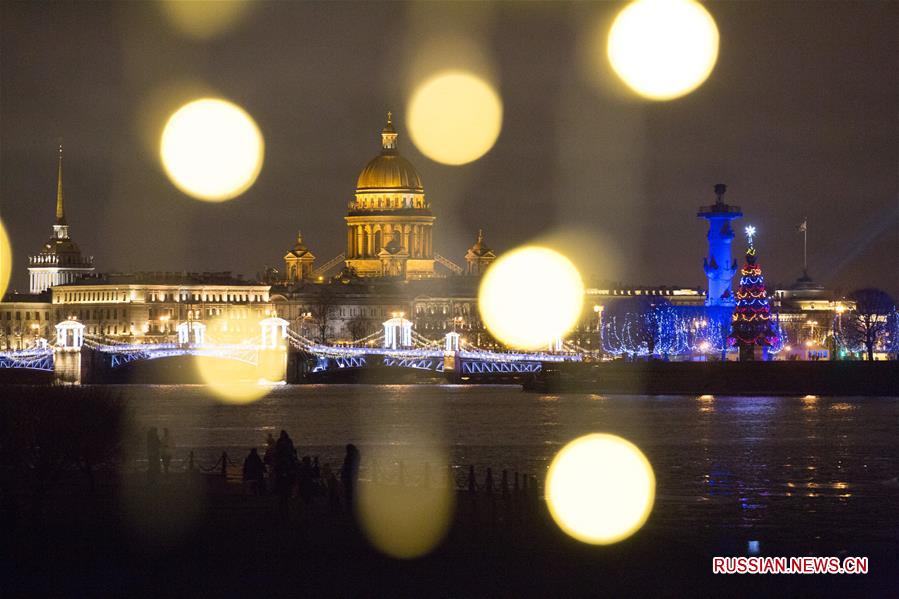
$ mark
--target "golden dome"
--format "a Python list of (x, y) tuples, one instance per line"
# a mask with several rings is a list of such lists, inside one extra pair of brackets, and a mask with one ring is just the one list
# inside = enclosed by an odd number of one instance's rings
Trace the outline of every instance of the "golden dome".
[(387, 124), (381, 132), (382, 142), (382, 148), (381, 153), (369, 162), (362, 170), (357, 180), (356, 191), (395, 190), (405, 190), (417, 192), (423, 192), (423, 187), (419, 174), (409, 161), (398, 154), (396, 141), (397, 134), (392, 125), (391, 113), (388, 112)]

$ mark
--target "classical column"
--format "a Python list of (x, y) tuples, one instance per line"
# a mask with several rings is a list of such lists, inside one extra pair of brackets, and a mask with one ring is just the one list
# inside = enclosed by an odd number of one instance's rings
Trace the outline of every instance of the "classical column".
[(356, 252), (355, 257), (359, 258), (363, 257), (363, 242), (362, 225), (357, 225), (355, 232)]
[(353, 244), (352, 235), (352, 227), (348, 227), (347, 232), (347, 237), (346, 254), (348, 258), (352, 257)]

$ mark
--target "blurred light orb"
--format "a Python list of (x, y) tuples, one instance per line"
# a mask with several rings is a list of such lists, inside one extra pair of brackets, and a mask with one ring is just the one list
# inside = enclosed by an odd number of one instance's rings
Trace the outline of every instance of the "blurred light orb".
[(184, 193), (200, 200), (218, 202), (235, 198), (252, 186), (262, 168), (264, 149), (263, 137), (253, 118), (237, 105), (221, 99), (203, 98), (189, 102), (174, 112), (165, 125), (160, 142), (160, 156), (166, 172), (172, 182)]
[(590, 434), (574, 440), (561, 449), (553, 460), (548, 471), (545, 488), (546, 500), (551, 514), (556, 523), (565, 533), (582, 542), (592, 544), (612, 544), (630, 536), (642, 527), (652, 510), (655, 494), (655, 478), (651, 465), (639, 448), (623, 438), (609, 434)]
[[(365, 536), (376, 549), (391, 557), (401, 559), (415, 559), (430, 553), (442, 542), (449, 530), (455, 509), (455, 490), (441, 480), (449, 468), (446, 457), (437, 451), (424, 450), (417, 455), (407, 452), (405, 463), (410, 465), (408, 474), (410, 481), (405, 484), (385, 483), (370, 481), (359, 485), (357, 515)], [(427, 485), (422, 482), (421, 462), (429, 463), (431, 481)], [(382, 455), (379, 463), (391, 463)]]
[(568, 332), (577, 322), (581, 314), (584, 295), (584, 286), (578, 270), (567, 257), (551, 249), (537, 246), (525, 246), (502, 255), (488, 268), (480, 284), (478, 305), (482, 320), (491, 334), (506, 345), (522, 349), (546, 348), (552, 341)]
[(232, 29), (245, 15), (252, 4), (247, 0), (160, 0), (160, 6), (164, 15), (172, 26), (180, 33), (187, 37), (202, 41), (209, 40), (222, 35)]
[(414, 91), (407, 109), (407, 125), (412, 141), (421, 152), (434, 161), (450, 165), (459, 165), (471, 162), (486, 154), (494, 145), (502, 128), (503, 108), (500, 97), (491, 85), (481, 78), (467, 71), (451, 70), (441, 72), (428, 79)]
[(256, 367), (233, 360), (211, 356), (199, 355), (194, 357), (194, 365), (201, 380), (208, 386), (211, 393), (222, 403), (233, 404), (249, 404), (261, 399), (271, 391), (272, 386), (265, 381), (261, 381)]
[(0, 221), (0, 299), (5, 294), (11, 277), (12, 261), (12, 251), (10, 242), (2, 221)]
[(719, 45), (719, 33), (714, 19), (702, 5), (693, 0), (636, 0), (623, 8), (613, 22), (608, 38), (607, 53), (612, 68), (625, 83), (638, 94), (651, 100), (670, 100), (687, 94), (699, 87), (709, 76), (717, 60)]

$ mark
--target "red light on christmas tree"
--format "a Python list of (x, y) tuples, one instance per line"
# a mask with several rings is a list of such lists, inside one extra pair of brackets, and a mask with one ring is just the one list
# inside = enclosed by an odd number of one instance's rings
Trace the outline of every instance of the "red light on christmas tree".
[(731, 334), (728, 338), (729, 345), (737, 345), (740, 350), (740, 360), (766, 359), (767, 349), (776, 344), (778, 337), (772, 327), (772, 317), (761, 268), (757, 261), (756, 250), (753, 243), (754, 227), (745, 228), (748, 239), (748, 248), (746, 252), (746, 262), (741, 271), (741, 277), (738, 289), (735, 294), (736, 306), (733, 313)]

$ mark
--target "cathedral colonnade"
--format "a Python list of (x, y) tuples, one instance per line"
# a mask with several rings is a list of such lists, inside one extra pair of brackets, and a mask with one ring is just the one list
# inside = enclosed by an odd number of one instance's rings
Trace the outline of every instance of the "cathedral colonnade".
[(347, 235), (347, 257), (358, 259), (376, 259), (380, 251), (394, 236), (394, 232), (399, 232), (401, 244), (409, 253), (409, 258), (431, 259), (433, 256), (432, 227), (431, 223), (397, 223), (393, 218), (392, 222), (380, 223), (349, 224)]

